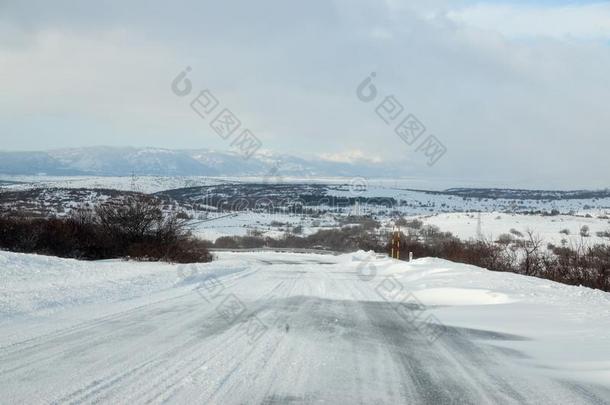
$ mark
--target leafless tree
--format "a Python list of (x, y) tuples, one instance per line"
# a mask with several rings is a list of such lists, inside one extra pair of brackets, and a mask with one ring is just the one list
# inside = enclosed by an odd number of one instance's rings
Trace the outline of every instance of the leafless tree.
[(540, 269), (540, 251), (543, 244), (542, 238), (531, 229), (527, 229), (524, 240), (517, 241), (517, 246), (520, 248), (524, 255), (522, 265), (523, 274), (528, 275), (536, 275)]
[(101, 226), (110, 235), (122, 239), (128, 239), (120, 242), (129, 242), (140, 240), (146, 236), (158, 231), (161, 227), (164, 220), (161, 203), (153, 198), (146, 196), (129, 196), (119, 201), (115, 201), (104, 204), (100, 206), (96, 209), (96, 214)]

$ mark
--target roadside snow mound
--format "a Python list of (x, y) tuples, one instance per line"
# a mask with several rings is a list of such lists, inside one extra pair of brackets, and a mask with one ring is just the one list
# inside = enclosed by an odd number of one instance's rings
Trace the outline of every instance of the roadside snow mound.
[(57, 310), (61, 308), (93, 303), (103, 303), (129, 299), (171, 287), (177, 281), (176, 267), (168, 264), (115, 261), (107, 261), (89, 262), (45, 256), (13, 253), (0, 251), (0, 283), (3, 287), (0, 291), (0, 318)]

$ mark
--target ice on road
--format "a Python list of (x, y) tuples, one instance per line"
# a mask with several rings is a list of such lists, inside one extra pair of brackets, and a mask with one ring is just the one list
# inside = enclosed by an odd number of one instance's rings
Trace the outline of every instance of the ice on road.
[(362, 252), (341, 256), (277, 253), (224, 253), (213, 263), (191, 266), (117, 262), (88, 263), (0, 252), (0, 404), (160, 403), (221, 404), (610, 404), (610, 294), (511, 274), (497, 273), (436, 259), (422, 259), (408, 264)]

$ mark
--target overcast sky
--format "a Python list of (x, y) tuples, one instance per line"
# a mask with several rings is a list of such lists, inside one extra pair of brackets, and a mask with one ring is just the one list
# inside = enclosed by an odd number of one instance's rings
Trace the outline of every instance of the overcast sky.
[(0, 150), (33, 150), (102, 145), (229, 149), (229, 145), (189, 108), (189, 97), (181, 98), (173, 94), (169, 84), (188, 65), (194, 92), (209, 88), (224, 107), (230, 108), (270, 151), (345, 161), (359, 159), (394, 161), (406, 167), (425, 166), (425, 158), (400, 139), (374, 112), (376, 102), (367, 104), (356, 98), (356, 87), (373, 71), (381, 99), (391, 94), (448, 148), (446, 155), (428, 171), (431, 177), (474, 179), (553, 187), (610, 187), (610, 2), (508, 1), (335, 0), (187, 1), (47, 1), (0, 1)]

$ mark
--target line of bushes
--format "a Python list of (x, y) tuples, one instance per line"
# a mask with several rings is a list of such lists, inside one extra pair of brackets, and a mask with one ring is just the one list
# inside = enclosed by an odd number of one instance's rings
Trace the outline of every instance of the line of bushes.
[(209, 243), (192, 238), (185, 225), (185, 220), (176, 214), (163, 212), (161, 200), (146, 196), (129, 196), (106, 203), (93, 210), (82, 209), (74, 211), (68, 218), (28, 218), (15, 215), (0, 217), (0, 248), (23, 253), (33, 253), (88, 260), (123, 258), (152, 261), (165, 261), (181, 263), (209, 262), (212, 258), (208, 250)]
[[(494, 241), (486, 240), (461, 240), (447, 232), (442, 232), (436, 227), (422, 224), (421, 221), (404, 222), (405, 232), (401, 232), (401, 259), (406, 260), (410, 251), (417, 257), (436, 257), (480, 267), (495, 271), (510, 272), (547, 279), (570, 285), (581, 285), (610, 292), (610, 246), (601, 244), (589, 245), (583, 242), (576, 246), (544, 246), (540, 238), (530, 231), (523, 234), (517, 231), (510, 235), (504, 235)], [(313, 248), (344, 252), (348, 252), (362, 249), (388, 253), (391, 248), (390, 235), (368, 227), (360, 225), (320, 231), (307, 237), (288, 234), (278, 239), (258, 236), (222, 237), (216, 240), (214, 247), (221, 248), (258, 248), (262, 247), (283, 248)]]
[[(96, 210), (77, 210), (66, 219), (23, 218), (15, 215), (0, 217), (0, 248), (25, 253), (36, 253), (71, 258), (94, 260), (117, 258), (184, 263), (207, 262), (213, 258), (207, 249), (212, 246), (218, 248), (306, 248), (348, 252), (358, 250), (390, 251), (390, 234), (379, 230), (379, 223), (366, 219), (345, 221), (346, 226), (334, 229), (321, 230), (306, 237), (289, 233), (281, 238), (273, 238), (256, 235), (218, 238), (214, 244), (193, 238), (186, 226), (186, 218), (178, 214), (164, 213), (162, 200), (147, 196), (129, 196), (100, 205)], [(441, 232), (437, 227), (425, 225), (420, 221), (401, 220), (401, 258), (406, 259), (410, 251), (417, 257), (436, 257), (477, 266), (496, 271), (503, 271), (538, 277), (572, 285), (581, 285), (610, 292), (610, 245), (587, 245), (582, 237), (578, 246), (543, 246), (542, 241), (531, 230), (523, 234), (514, 230), (494, 241), (484, 240), (462, 241), (448, 232)]]
[(335, 229), (321, 230), (314, 234), (306, 236), (300, 236), (290, 233), (285, 234), (282, 238), (275, 238), (259, 236), (226, 236), (218, 238), (214, 244), (214, 248), (235, 249), (247, 249), (267, 247), (274, 248), (296, 248), (319, 249), (332, 251), (347, 252), (359, 250), (379, 250), (383, 248), (377, 239), (373, 237), (370, 231), (362, 226), (348, 226)]

